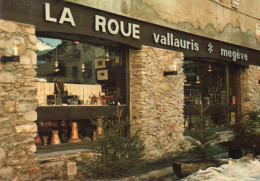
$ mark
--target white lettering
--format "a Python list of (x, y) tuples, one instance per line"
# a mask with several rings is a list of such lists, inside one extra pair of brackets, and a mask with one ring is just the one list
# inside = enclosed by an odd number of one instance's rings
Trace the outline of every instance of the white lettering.
[(180, 47), (180, 43), (179, 39), (175, 39), (174, 42), (174, 46), (176, 47)]
[(232, 59), (234, 61), (239, 60), (243, 60), (247, 61), (248, 59), (248, 55), (244, 53), (240, 53), (239, 50), (235, 51), (228, 50), (221, 48), (221, 56), (228, 57)]
[(244, 56), (245, 55), (241, 54), (241, 59), (244, 60)]
[[(194, 50), (194, 42), (193, 41), (195, 40), (191, 39), (191, 50)], [(198, 51), (198, 50), (197, 49), (197, 51)]]
[(199, 44), (198, 43), (194, 43), (195, 51), (199, 51)]
[(123, 36), (129, 37), (131, 34), (131, 30), (132, 26), (131, 23), (128, 23), (128, 32), (127, 33), (125, 32), (124, 23), (123, 21), (120, 21), (120, 29)]
[(132, 38), (139, 39), (140, 39), (140, 29), (139, 31), (140, 26), (136, 24), (128, 23), (128, 27), (126, 29), (124, 21), (120, 21), (120, 23), (115, 19), (110, 19), (107, 21), (105, 17), (97, 15), (95, 17), (95, 31), (100, 31), (100, 30), (105, 33), (107, 29), (110, 34), (114, 34), (115, 35), (119, 33), (119, 30), (121, 34), (126, 37), (130, 37), (132, 34)]
[(248, 55), (246, 54), (244, 54), (244, 57), (247, 62), (248, 59)]
[(231, 59), (232, 55), (232, 54), (230, 50), (228, 50), (228, 55)]
[(65, 22), (63, 21), (71, 23), (71, 26), (76, 26), (76, 25), (71, 12), (70, 9), (65, 7), (63, 10), (59, 23), (62, 24)]
[(158, 34), (153, 33), (155, 43), (158, 43), (159, 41), (160, 35)]
[(53, 22), (57, 22), (57, 19), (56, 18), (52, 18), (50, 15), (50, 4), (49, 3), (45, 3), (45, 20), (48, 21)]
[(193, 41), (195, 40), (191, 39), (189, 42), (189, 40), (174, 38), (172, 33), (166, 33), (166, 35), (162, 35), (154, 33), (153, 34), (153, 38), (155, 43), (178, 48), (181, 48), (194, 51), (199, 51), (199, 44)]
[[(62, 14), (59, 21), (59, 24), (64, 24), (62, 23), (67, 22), (71, 23), (72, 26), (76, 26), (76, 25), (71, 12), (70, 9), (65, 7), (62, 12)], [(57, 22), (57, 18), (55, 18), (51, 17), (50, 12), (50, 5), (49, 3), (45, 3), (45, 19), (46, 21), (55, 22), (55, 23)]]
[(140, 39), (139, 33), (140, 35), (140, 29), (139, 31), (140, 26), (137, 24), (133, 24), (133, 38), (138, 39)]
[(190, 49), (191, 42), (189, 41), (187, 41), (187, 49)]
[(232, 54), (232, 60), (235, 61), (236, 61), (236, 51), (233, 51)]
[(100, 29), (100, 25), (102, 29), (102, 32), (106, 32), (106, 26), (105, 28), (106, 24), (106, 20), (105, 17), (97, 15), (95, 15), (95, 21), (96, 19), (95, 24), (95, 31), (100, 31), (99, 27)]
[(227, 50), (223, 49), (221, 49), (221, 56), (228, 56)]
[(186, 49), (186, 40), (182, 40), (181, 38), (180, 43), (181, 48)]
[(167, 36), (161, 36), (161, 42), (160, 40), (161, 44), (166, 45), (166, 40), (167, 42), (166, 37)]
[[(119, 26), (118, 22), (114, 19), (110, 19), (108, 22), (107, 27), (108, 27), (108, 31), (112, 34), (117, 34), (119, 31)], [(112, 26), (112, 24), (114, 24), (114, 28), (115, 27), (113, 31)]]

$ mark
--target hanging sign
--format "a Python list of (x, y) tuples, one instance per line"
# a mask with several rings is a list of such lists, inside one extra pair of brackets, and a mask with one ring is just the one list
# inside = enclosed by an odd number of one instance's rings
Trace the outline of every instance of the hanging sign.
[(118, 15), (73, 3), (64, 1), (42, 0), (0, 0), (0, 19), (5, 19), (23, 23), (31, 24), (36, 26), (36, 32), (38, 36), (48, 36), (60, 38), (66, 38), (82, 40), (92, 40), (95, 42), (99, 41), (104, 42), (108, 40), (112, 42), (117, 43), (138, 49), (143, 45), (167, 49), (184, 53), (184, 58), (205, 59), (211, 59), (230, 62), (238, 64), (247, 67), (251, 64), (260, 65), (260, 51), (204, 37), (153, 24)]

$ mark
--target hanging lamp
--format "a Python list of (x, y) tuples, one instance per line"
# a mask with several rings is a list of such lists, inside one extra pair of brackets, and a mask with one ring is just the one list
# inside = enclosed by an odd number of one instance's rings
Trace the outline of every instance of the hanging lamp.
[(84, 73), (85, 71), (85, 64), (83, 63), (81, 67), (81, 72)]
[(208, 72), (212, 72), (211, 64), (210, 66), (209, 64), (208, 71)]
[(196, 81), (197, 84), (200, 84), (200, 81), (199, 76), (197, 76)]
[(109, 48), (107, 47), (105, 47), (105, 61), (110, 61), (110, 57)]
[(196, 83), (199, 84), (200, 84), (200, 81), (198, 73), (198, 62), (197, 64), (197, 72)]
[(54, 68), (54, 72), (59, 72), (60, 70), (58, 66), (59, 66), (57, 58), (57, 49), (58, 45), (56, 48), (56, 58)]

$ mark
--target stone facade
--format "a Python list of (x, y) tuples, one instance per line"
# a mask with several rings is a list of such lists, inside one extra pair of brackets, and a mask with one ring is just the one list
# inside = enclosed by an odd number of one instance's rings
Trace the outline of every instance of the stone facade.
[(183, 100), (184, 90), (184, 78), (183, 69), (180, 70), (177, 75), (164, 76), (163, 73), (166, 69), (167, 65), (176, 57), (177, 57), (183, 60), (183, 54), (173, 51), (150, 47), (142, 46), (142, 50), (130, 50), (130, 107), (131, 126), (132, 131), (139, 129), (141, 130), (140, 135), (143, 140), (144, 140), (146, 152), (146, 159), (148, 160), (159, 159), (168, 155), (178, 150), (178, 146), (183, 140), (184, 122), (183, 109), (184, 104)]
[(242, 92), (241, 99), (242, 111), (244, 112), (248, 110), (256, 109), (260, 109), (260, 66), (258, 66), (250, 65), (249, 68), (242, 70), (241, 77), (241, 94)]
[(36, 148), (34, 139), (37, 131), (37, 125), (33, 122), (37, 120), (37, 114), (35, 110), (37, 107), (37, 100), (35, 97), (37, 90), (34, 85), (36, 74), (35, 68), (37, 56), (35, 52), (36, 48), (36, 42), (35, 29), (33, 26), (0, 20), (0, 55), (7, 55), (6, 51), (7, 41), (13, 36), (22, 36), (27, 40), (28, 48), (24, 55), (20, 55), (20, 62), (4, 63), (0, 63), (0, 179), (15, 179), (22, 178), (27, 179), (31, 178), (30, 172), (28, 169), (34, 165)]
[(37, 119), (37, 114), (36, 110), (37, 106), (37, 98), (36, 100), (37, 89), (35, 84), (36, 80), (36, 71), (35, 71), (37, 59), (36, 50), (36, 39), (34, 26), (11, 22), (10, 21), (0, 20), (0, 56), (6, 55), (6, 45), (8, 40), (15, 35), (23, 36), (26, 40), (28, 44), (28, 48), (24, 55), (20, 55), (20, 62), (16, 62), (0, 63), (0, 180), (13, 180), (17, 181), (24, 180), (73, 180), (77, 179), (84, 180), (79, 171), (77, 174), (68, 175), (67, 167), (68, 162), (75, 162), (91, 158), (93, 154), (85, 152), (79, 153), (76, 151), (60, 154), (55, 156), (41, 155), (36, 156), (36, 151), (35, 138), (37, 134), (37, 125), (35, 122)]

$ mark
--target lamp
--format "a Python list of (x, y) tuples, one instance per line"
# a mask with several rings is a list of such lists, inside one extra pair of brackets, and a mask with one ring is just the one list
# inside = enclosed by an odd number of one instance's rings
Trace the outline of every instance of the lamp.
[(199, 74), (198, 67), (198, 62), (197, 65), (197, 71), (196, 84), (200, 84)]
[(210, 66), (209, 64), (208, 71), (208, 72), (212, 72), (211, 64)]
[(109, 48), (107, 46), (105, 49), (105, 61), (110, 61), (110, 57)]
[(173, 75), (177, 75), (177, 71), (180, 69), (180, 65), (181, 61), (179, 58), (175, 58), (172, 62), (169, 63), (166, 69), (166, 71), (164, 71), (164, 76)]
[(55, 72), (59, 72), (60, 70), (58, 67), (58, 61), (56, 59), (55, 63), (55, 67), (53, 71)]
[(20, 60), (20, 56), (24, 54), (27, 48), (27, 44), (26, 39), (20, 36), (14, 36), (10, 38), (7, 43), (7, 51), (6, 49), (7, 54), (12, 55), (10, 56), (3, 56), (2, 55), (1, 60), (3, 63), (12, 62), (19, 62)]
[(58, 66), (57, 55), (57, 49), (58, 45), (56, 48), (56, 58), (54, 66), (54, 70), (52, 71), (56, 72), (59, 72), (60, 70)]
[(197, 76), (196, 81), (197, 84), (200, 84), (200, 81), (199, 76)]
[(83, 63), (81, 67), (81, 72), (84, 73), (85, 71), (85, 64)]

